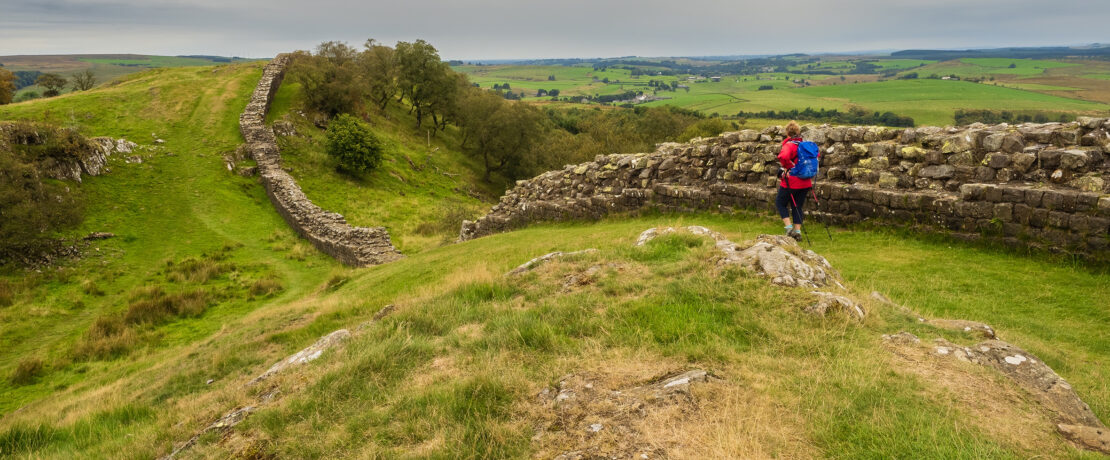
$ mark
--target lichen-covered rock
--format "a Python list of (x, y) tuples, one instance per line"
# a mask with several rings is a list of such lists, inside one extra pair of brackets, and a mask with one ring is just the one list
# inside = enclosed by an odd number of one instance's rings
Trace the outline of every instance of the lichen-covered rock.
[(258, 383), (283, 372), (293, 367), (299, 366), (315, 360), (321, 356), (325, 351), (337, 347), (351, 337), (350, 332), (345, 329), (341, 329), (324, 336), (312, 345), (276, 363), (270, 368), (262, 374), (248, 382), (248, 385), (254, 385)]
[(1110, 430), (1105, 427), (1086, 426), (1082, 425), (1060, 424), (1057, 427), (1058, 431), (1071, 441), (1085, 448), (1110, 455)]
[(559, 258), (570, 257), (593, 253), (595, 253), (599, 250), (592, 248), (583, 250), (570, 252), (555, 251), (532, 259), (509, 271), (505, 276), (513, 276), (521, 274), (531, 270), (546, 262)]
[(728, 254), (727, 261), (738, 265), (770, 278), (772, 283), (787, 286), (796, 286), (816, 288), (831, 285), (843, 288), (839, 275), (825, 259), (812, 251), (803, 249), (791, 238), (779, 235), (759, 235), (750, 245), (732, 254)]
[(855, 319), (861, 320), (866, 317), (866, 312), (859, 303), (845, 296), (819, 291), (810, 292), (816, 297), (817, 302), (805, 309), (806, 312), (818, 316), (825, 316), (831, 312), (840, 312)]

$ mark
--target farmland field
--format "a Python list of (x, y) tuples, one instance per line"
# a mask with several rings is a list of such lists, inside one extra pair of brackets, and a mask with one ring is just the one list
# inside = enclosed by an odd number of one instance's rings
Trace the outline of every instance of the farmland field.
[[(472, 81), (486, 88), (508, 84), (510, 91), (528, 101), (551, 101), (550, 96), (536, 97), (538, 90), (559, 90), (559, 97), (577, 103), (580, 99), (635, 91), (653, 97), (643, 103), (648, 106), (672, 105), (701, 112), (707, 115), (733, 116), (738, 112), (752, 112), (815, 109), (836, 109), (842, 111), (858, 106), (868, 112), (889, 112), (913, 118), (916, 125), (946, 125), (954, 122), (956, 110), (1003, 110), (1028, 113), (1043, 112), (1054, 118), (1059, 114), (1105, 114), (1110, 108), (1110, 64), (1100, 61), (1064, 61), (998, 58), (969, 58), (940, 62), (912, 59), (831, 58), (779, 67), (780, 71), (741, 75), (715, 75), (720, 81), (712, 81), (705, 75), (632, 75), (632, 67), (647, 72), (666, 72), (666, 67), (614, 66), (596, 69), (590, 64), (533, 66), (525, 65), (476, 65), (456, 66), (456, 70), (467, 73)], [(857, 63), (866, 63), (876, 70), (871, 73), (857, 73)], [(830, 71), (835, 75), (802, 73), (808, 71)], [(954, 80), (940, 80), (940, 76), (955, 76)]]

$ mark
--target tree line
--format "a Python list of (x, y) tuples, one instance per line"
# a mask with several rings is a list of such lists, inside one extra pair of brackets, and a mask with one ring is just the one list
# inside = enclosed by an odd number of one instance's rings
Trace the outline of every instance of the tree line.
[(805, 108), (804, 110), (793, 110), (750, 112), (740, 111), (735, 114), (740, 118), (755, 118), (814, 121), (842, 124), (867, 125), (879, 125), (895, 127), (914, 127), (914, 120), (910, 117), (900, 116), (891, 112), (870, 112), (861, 107), (853, 106), (847, 111)]
[(965, 125), (978, 122), (987, 124), (1018, 123), (1032, 122), (1036, 123), (1059, 122), (1069, 122), (1075, 120), (1075, 116), (1071, 114), (1061, 113), (1039, 112), (1025, 112), (1017, 113), (1010, 111), (978, 110), (968, 110), (960, 109), (955, 112), (955, 123), (958, 125)]
[[(69, 85), (73, 91), (84, 91), (93, 88), (97, 82), (95, 73), (90, 69), (75, 73), (68, 79), (56, 73), (43, 73), (39, 71), (20, 71), (12, 72), (0, 67), (0, 105), (42, 97), (50, 97), (57, 96)], [(18, 90), (31, 85), (38, 85), (44, 88), (43, 93), (29, 92), (22, 94), (17, 101), (15, 95)]]
[[(591, 160), (595, 155), (623, 152), (651, 151), (658, 142), (683, 140), (696, 135), (714, 135), (710, 131), (725, 125), (719, 119), (711, 122), (696, 112), (669, 107), (624, 109), (620, 108), (545, 108), (507, 99), (509, 84), (500, 85), (496, 90), (483, 89), (470, 82), (465, 74), (455, 72), (432, 45), (422, 40), (399, 42), (391, 48), (370, 38), (360, 49), (335, 41), (321, 43), (313, 52), (297, 51), (290, 69), (290, 77), (300, 84), (304, 107), (330, 117), (351, 113), (365, 121), (375, 116), (387, 116), (389, 109), (399, 107), (412, 115), (416, 128), (434, 135), (449, 131), (458, 137), (463, 153), (477, 160), (482, 166), (485, 180), (492, 183), (496, 174), (510, 182), (567, 164)], [(618, 97), (634, 97), (638, 93), (625, 93)]]

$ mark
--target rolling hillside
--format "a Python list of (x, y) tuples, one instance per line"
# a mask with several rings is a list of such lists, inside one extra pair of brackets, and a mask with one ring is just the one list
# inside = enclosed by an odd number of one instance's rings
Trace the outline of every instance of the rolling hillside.
[[(459, 155), (453, 133), (427, 141), (401, 110), (370, 122), (389, 147), (382, 169), (362, 178), (340, 175), (318, 149), (320, 132), (297, 108), (295, 84), (283, 86), (269, 118), (292, 129), (280, 138), (288, 168), (318, 205), (344, 213), (356, 225), (387, 225), (406, 259), (362, 270), (343, 267), (291, 233), (255, 178), (240, 176), (238, 117), (260, 75), (261, 63), (146, 70), (92, 91), (0, 107), (0, 119), (31, 119), (79, 128), (85, 134), (129, 139), (140, 145), (132, 157), (112, 157), (109, 173), (75, 185), (89, 200), (88, 218), (75, 235), (98, 231), (117, 235), (90, 248), (84, 258), (38, 272), (12, 271), (0, 275), (13, 300), (0, 313), (0, 456), (19, 458), (153, 458), (183, 448), (178, 458), (520, 458), (599, 454), (656, 458), (909, 457), (938, 458), (1098, 458), (1076, 448), (1055, 432), (1051, 414), (998, 373), (968, 363), (910, 362), (889, 350), (882, 336), (908, 330), (927, 343), (939, 337), (967, 347), (978, 338), (921, 322), (917, 315), (983, 321), (1057, 370), (1102, 420), (1110, 420), (1110, 350), (1104, 327), (1110, 320), (1110, 276), (1103, 269), (888, 231), (834, 228), (832, 239), (815, 234), (811, 247), (843, 275), (844, 290), (869, 313), (861, 321), (842, 314), (810, 315), (810, 288), (777, 286), (748, 271), (721, 266), (712, 240), (678, 232), (635, 247), (639, 233), (652, 227), (704, 225), (737, 243), (781, 231), (781, 224), (761, 213), (657, 215), (544, 225), (452, 245), (455, 220), (479, 212), (494, 200), (471, 161)], [(341, 328), (351, 337), (310, 362), (252, 385), (272, 365)], [(546, 252), (596, 250), (549, 262), (518, 276), (505, 273)], [(705, 371), (687, 392), (650, 396), (689, 371)], [(233, 428), (209, 427), (236, 412), (242, 416)], [(917, 314), (870, 297), (875, 290)]]

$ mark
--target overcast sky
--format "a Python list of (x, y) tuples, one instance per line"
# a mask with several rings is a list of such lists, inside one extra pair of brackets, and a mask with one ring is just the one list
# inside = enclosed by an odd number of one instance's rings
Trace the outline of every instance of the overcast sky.
[(1110, 42), (1110, 0), (1037, 1), (1021, 0), (838, 0), (749, 1), (745, 0), (567, 0), (540, 2), (521, 0), (139, 0), (0, 0), (0, 55), (25, 54), (124, 53), (171, 55), (201, 54), (266, 58), (280, 52), (311, 48), (322, 41), (341, 40), (359, 46), (369, 37), (388, 44), (422, 38), (433, 44), (445, 59), (479, 59), (641, 56), (685, 56), (841, 52), (896, 49), (1066, 45)]

